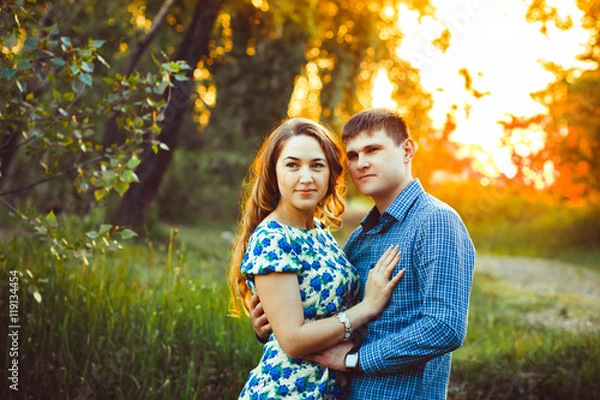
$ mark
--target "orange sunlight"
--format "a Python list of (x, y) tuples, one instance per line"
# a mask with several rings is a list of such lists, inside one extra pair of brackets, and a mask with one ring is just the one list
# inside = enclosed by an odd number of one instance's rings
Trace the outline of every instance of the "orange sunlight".
[[(464, 145), (460, 156), (472, 155), (475, 159), (474, 167), (489, 177), (497, 177), (501, 173), (510, 178), (517, 172), (510, 158), (510, 149), (501, 147), (502, 127), (496, 122), (507, 119), (507, 115), (528, 116), (546, 112), (545, 107), (532, 99), (530, 93), (544, 89), (554, 79), (554, 75), (544, 69), (540, 60), (552, 61), (566, 68), (576, 67), (582, 69), (591, 68), (574, 58), (583, 52), (591, 33), (581, 28), (580, 21), (583, 14), (574, 3), (557, 0), (547, 2), (558, 9), (561, 19), (570, 16), (573, 22), (572, 29), (561, 31), (549, 22), (547, 36), (540, 33), (541, 23), (528, 23), (525, 18), (527, 5), (523, 0), (473, 1), (432, 0), (437, 18), (426, 17), (419, 19), (418, 13), (400, 4), (398, 24), (405, 36), (397, 54), (419, 69), (423, 87), (432, 94), (434, 101), (430, 114), (435, 128), (440, 128), (454, 105), (457, 128), (451, 139)], [(521, 130), (515, 137), (518, 141), (511, 143), (519, 154), (526, 155), (544, 147), (545, 135), (542, 130)], [(391, 84), (384, 70), (380, 70), (375, 79), (373, 93), (373, 106), (398, 107), (391, 97)], [(444, 53), (430, 43), (446, 29), (450, 31), (450, 46)], [(553, 182), (553, 166), (549, 165), (543, 177), (530, 177), (540, 190)], [(465, 82), (468, 77), (471, 81), (471, 87), (467, 89)]]

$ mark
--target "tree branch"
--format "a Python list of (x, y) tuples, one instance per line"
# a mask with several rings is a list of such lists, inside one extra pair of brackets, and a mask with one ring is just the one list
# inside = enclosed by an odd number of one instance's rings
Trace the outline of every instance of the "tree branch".
[(125, 76), (129, 76), (133, 71), (154, 38), (165, 19), (168, 12), (172, 5), (174, 4), (175, 0), (166, 0), (161, 7), (152, 23), (151, 28), (147, 35), (140, 41), (136, 44), (135, 49), (128, 61), (124, 69)]

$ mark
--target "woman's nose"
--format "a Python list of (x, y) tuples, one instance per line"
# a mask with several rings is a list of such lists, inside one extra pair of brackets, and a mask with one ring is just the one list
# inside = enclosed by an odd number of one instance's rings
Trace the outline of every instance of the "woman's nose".
[(309, 168), (302, 168), (300, 172), (301, 172), (301, 174), (300, 178), (301, 182), (312, 182), (313, 178), (312, 171), (311, 172)]

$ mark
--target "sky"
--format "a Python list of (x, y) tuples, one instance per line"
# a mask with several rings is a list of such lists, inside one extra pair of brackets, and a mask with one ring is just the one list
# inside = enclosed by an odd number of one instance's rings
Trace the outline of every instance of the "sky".
[[(442, 126), (452, 105), (457, 104), (457, 128), (451, 139), (466, 145), (463, 152), (474, 152), (478, 161), (475, 166), (482, 172), (491, 177), (501, 172), (511, 177), (515, 172), (507, 149), (500, 148), (500, 139), (503, 134), (502, 127), (496, 123), (510, 114), (528, 116), (546, 112), (545, 107), (533, 100), (529, 94), (543, 89), (554, 80), (554, 75), (544, 69), (539, 60), (551, 61), (566, 67), (590, 68), (574, 58), (584, 52), (590, 33), (579, 25), (583, 14), (571, 0), (548, 0), (548, 4), (556, 6), (561, 17), (572, 16), (573, 28), (561, 32), (552, 23), (548, 24), (548, 36), (540, 32), (541, 23), (528, 23), (525, 18), (527, 6), (524, 0), (432, 0), (437, 18), (426, 17), (419, 21), (417, 12), (409, 10), (403, 5), (399, 9), (399, 25), (405, 37), (397, 54), (420, 70), (421, 81), (425, 89), (433, 95), (434, 104), (430, 114), (436, 127)], [(390, 85), (386, 74), (380, 71), (375, 81), (373, 105), (395, 107), (390, 98)], [(544, 137), (543, 131), (529, 131), (522, 134), (521, 152), (535, 151), (543, 147)], [(451, 33), (450, 47), (444, 53), (430, 44), (442, 31), (447, 26)], [(476, 99), (464, 88), (464, 79), (459, 73), (460, 68), (467, 68), (473, 80), (473, 88), (488, 95)], [(467, 114), (465, 104), (471, 106)]]

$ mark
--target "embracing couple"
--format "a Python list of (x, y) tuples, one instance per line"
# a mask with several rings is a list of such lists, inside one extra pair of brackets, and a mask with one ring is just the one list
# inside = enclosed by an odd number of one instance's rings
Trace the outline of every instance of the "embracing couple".
[[(240, 395), (242, 399), (442, 399), (446, 397), (451, 365), (451, 352), (461, 346), (466, 335), (469, 299), (475, 256), (475, 250), (462, 220), (452, 208), (425, 192), (419, 180), (413, 178), (410, 165), (417, 149), (405, 122), (394, 110), (370, 109), (354, 115), (343, 128), (342, 139), (345, 149), (329, 129), (309, 119), (295, 118), (282, 122), (266, 139), (248, 173), (238, 236), (229, 273), (234, 309), (239, 316), (239, 301), (252, 318), (254, 330), (264, 346), (263, 356), (256, 368), (251, 371)], [(328, 229), (341, 225), (346, 164), (352, 181), (363, 195), (371, 197), (375, 204), (349, 238), (342, 251)]]

